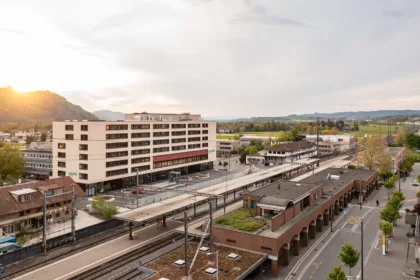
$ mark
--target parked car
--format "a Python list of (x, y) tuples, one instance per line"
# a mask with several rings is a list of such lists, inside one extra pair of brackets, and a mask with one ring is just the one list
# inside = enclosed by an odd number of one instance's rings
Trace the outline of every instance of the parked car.
[(419, 186), (419, 183), (417, 181), (413, 181), (412, 186)]
[(143, 189), (139, 188), (140, 189), (134, 190), (133, 189), (132, 194), (138, 194), (136, 193), (140, 194), (143, 194)]

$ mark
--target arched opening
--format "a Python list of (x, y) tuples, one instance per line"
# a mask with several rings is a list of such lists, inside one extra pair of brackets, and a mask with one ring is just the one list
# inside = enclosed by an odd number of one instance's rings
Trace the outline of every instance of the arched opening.
[(278, 256), (278, 264), (283, 266), (287, 266), (289, 265), (290, 257), (290, 245), (286, 243), (284, 244), (283, 244), (279, 251)]
[(308, 227), (303, 227), (301, 231), (299, 236), (300, 240), (300, 246), (303, 247), (307, 247), (308, 245)]
[(290, 245), (290, 252), (289, 250), (290, 255), (297, 256), (299, 255), (300, 243), (299, 244), (300, 236), (298, 235), (294, 235), (290, 241), (289, 243)]

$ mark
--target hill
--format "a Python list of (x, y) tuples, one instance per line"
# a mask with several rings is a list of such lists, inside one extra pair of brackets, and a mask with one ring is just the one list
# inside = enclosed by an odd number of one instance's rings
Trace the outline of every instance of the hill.
[(108, 110), (98, 110), (100, 111), (95, 111), (91, 113), (96, 116), (98, 119), (103, 120), (111, 121), (116, 120), (124, 120), (125, 118), (125, 114), (121, 112), (116, 112)]
[(63, 97), (55, 93), (48, 91), (35, 91), (22, 93), (16, 92), (12, 87), (8, 87), (4, 88), (0, 88), (0, 98), (1, 102), (0, 111), (0, 122), (6, 122), (17, 123), (24, 122), (28, 123), (43, 122), (49, 122), (63, 120), (97, 120), (97, 117), (80, 107), (69, 102)]
[(270, 120), (279, 121), (283, 121), (306, 120), (327, 119), (344, 120), (363, 120), (380, 118), (398, 116), (409, 116), (420, 115), (420, 110), (380, 110), (376, 111), (359, 111), (353, 112), (351, 111), (347, 112), (325, 113), (321, 113), (303, 114), (297, 115), (295, 114), (286, 116), (278, 117), (256, 117), (236, 119), (233, 121), (242, 121), (263, 122), (272, 121)]

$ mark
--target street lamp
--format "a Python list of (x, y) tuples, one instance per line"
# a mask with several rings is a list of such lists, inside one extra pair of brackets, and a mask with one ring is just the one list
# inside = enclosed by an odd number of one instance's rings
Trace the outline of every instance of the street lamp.
[(218, 272), (219, 274), (218, 267), (218, 252), (220, 251), (217, 251), (213, 253), (207, 253), (208, 256), (215, 255), (216, 255), (216, 280), (218, 280)]

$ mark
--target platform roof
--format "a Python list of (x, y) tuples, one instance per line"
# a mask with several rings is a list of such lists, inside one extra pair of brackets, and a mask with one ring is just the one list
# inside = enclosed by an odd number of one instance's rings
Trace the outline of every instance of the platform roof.
[[(207, 200), (208, 198), (204, 196), (195, 196), (191, 194), (181, 194), (181, 195), (136, 209), (119, 214), (114, 216), (114, 218), (127, 221), (136, 222), (142, 222), (147, 221), (155, 217), (161, 216), (170, 212), (182, 209), (195, 203)], [(254, 173), (232, 180), (218, 184), (198, 190), (197, 191), (201, 193), (220, 195), (228, 191), (230, 192), (234, 190), (239, 189), (249, 184), (253, 184), (259, 181), (300, 168), (302, 166), (289, 164), (282, 165), (267, 169), (261, 172)]]

